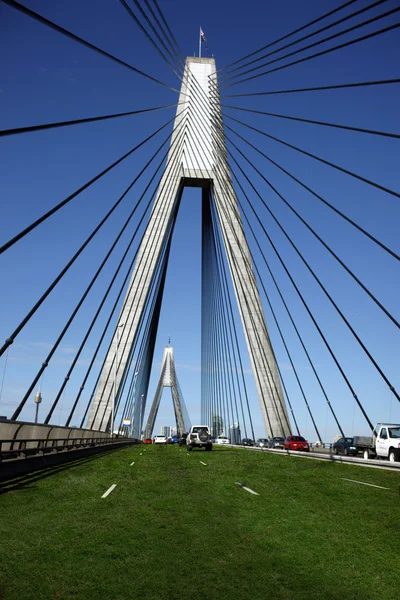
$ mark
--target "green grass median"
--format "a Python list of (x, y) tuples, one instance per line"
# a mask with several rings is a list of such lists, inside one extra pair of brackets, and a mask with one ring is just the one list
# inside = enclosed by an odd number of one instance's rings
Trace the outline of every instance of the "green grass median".
[[(188, 455), (183, 447), (158, 445), (131, 447), (60, 468), (36, 473), (2, 485), (0, 499), (0, 600), (165, 600), (194, 598), (201, 600), (231, 599), (305, 599), (398, 600), (400, 575), (398, 554), (400, 522), (399, 474), (395, 472), (265, 453), (218, 447), (211, 452), (194, 450)], [(260, 494), (251, 495), (235, 482), (241, 483)], [(343, 480), (348, 479), (388, 488), (382, 489)], [(100, 498), (114, 483), (116, 488), (105, 498)]]

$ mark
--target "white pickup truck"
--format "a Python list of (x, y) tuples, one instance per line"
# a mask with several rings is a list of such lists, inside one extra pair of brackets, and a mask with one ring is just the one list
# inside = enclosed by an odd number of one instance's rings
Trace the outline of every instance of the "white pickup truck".
[(392, 462), (400, 461), (400, 424), (381, 423), (377, 423), (373, 431), (372, 437), (360, 436), (355, 436), (353, 439), (353, 444), (359, 452), (362, 452), (364, 459), (372, 459), (377, 457), (390, 459), (388, 460)]
[(190, 451), (194, 448), (199, 448), (204, 447), (208, 451), (212, 451), (212, 446), (211, 437), (208, 425), (199, 425), (197, 426), (192, 426), (187, 436), (186, 441), (186, 446), (188, 451)]

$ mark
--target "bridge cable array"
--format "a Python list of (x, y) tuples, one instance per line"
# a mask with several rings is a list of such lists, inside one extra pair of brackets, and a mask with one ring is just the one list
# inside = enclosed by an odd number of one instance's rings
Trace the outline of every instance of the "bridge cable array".
[[(254, 125), (254, 119), (269, 119), (398, 141), (400, 133), (221, 103), (220, 97), (256, 99), (265, 96), (371, 88), (383, 89), (400, 83), (399, 78), (288, 88), (219, 96), (221, 90), (336, 52), (397, 29), (399, 22), (257, 74), (253, 72), (394, 15), (398, 6), (265, 62), (264, 60), (375, 8), (388, 0), (379, 0), (254, 59), (255, 56), (348, 7), (358, 0), (351, 0), (217, 71), (217, 77), (209, 81), (213, 89), (212, 146), (217, 149), (216, 184), (202, 198), (202, 420), (209, 423), (216, 435), (223, 432), (228, 436), (228, 426), (255, 437), (252, 409), (237, 326), (238, 315), (233, 312), (233, 295), (244, 299), (257, 339), (262, 339), (253, 315), (258, 307), (252, 291), (253, 271), (290, 365), (289, 374), (282, 372), (280, 355), (277, 357), (278, 381), (271, 369), (266, 347), (261, 351), (269, 390), (260, 400), (267, 418), (270, 402), (279, 416), (281, 429), (291, 427), (277, 382), (281, 384), (297, 434), (302, 433), (296, 413), (301, 398), (319, 441), (325, 437), (315, 415), (317, 400), (310, 402), (304, 375), (296, 364), (297, 350), (294, 354), (290, 346), (294, 343), (280, 321), (282, 306), (309, 365), (327, 409), (342, 436), (345, 430), (311, 349), (308, 347), (303, 319), (300, 324), (268, 256), (271, 250), (368, 426), (372, 428), (372, 421), (346, 367), (306, 298), (303, 284), (286, 263), (287, 251), (279, 251), (275, 232), (280, 232), (395, 398), (400, 399), (391, 376), (387, 375), (281, 220), (284, 213), (272, 209), (269, 194), (272, 193), (379, 310), (398, 330), (399, 320), (294, 205), (293, 201), (270, 180), (259, 160), (253, 161), (249, 149), (278, 170), (378, 249), (381, 256), (399, 260), (397, 252), (264, 150), (265, 139), (280, 145), (370, 187), (374, 191), (400, 198), (399, 192)], [(120, 379), (115, 400), (116, 428), (122, 429), (123, 419), (133, 417), (130, 434), (138, 438), (142, 432), (172, 238), (183, 190), (180, 189), (168, 222), (164, 206), (153, 204), (157, 193), (158, 202), (169, 179), (179, 176), (180, 167), (174, 159), (184, 153), (184, 141), (191, 146), (191, 137), (184, 137), (189, 128), (198, 134), (192, 137), (194, 144), (185, 155), (194, 170), (201, 172), (198, 156), (205, 151), (213, 162), (216, 157), (208, 143), (201, 144), (200, 140), (207, 140), (210, 123), (209, 99), (195, 77), (188, 77), (184, 57), (157, 1), (119, 2), (178, 79), (191, 90), (183, 116), (0, 348), (1, 357), (35, 315), (143, 175), (151, 177), (98, 266), (11, 418), (18, 418), (104, 268), (119, 246), (123, 253), (84, 331), (78, 348), (45, 417), (45, 423), (50, 423), (105, 308), (109, 306), (105, 324), (96, 332), (97, 340), (90, 362), (64, 423), (78, 422), (78, 412), (89, 380), (93, 384), (79, 427), (83, 427), (94, 401), (102, 368), (94, 380), (94, 368), (101, 354), (103, 367), (113, 353), (114, 338), (107, 340), (115, 329), (115, 315), (128, 307), (119, 306), (135, 263), (139, 281), (129, 281), (131, 290), (135, 285), (136, 296), (130, 306), (126, 322), (117, 324), (123, 329), (119, 361), (110, 365)], [(126, 153), (3, 244), (0, 253), (5, 253), (126, 159), (171, 126), (174, 116)], [(248, 283), (229, 283), (227, 271), (238, 269), (238, 256), (224, 254), (224, 232), (227, 225), (239, 241), (232, 216), (237, 210), (227, 192), (230, 186), (235, 186), (243, 227), (254, 241), (256, 252), (240, 249), (240, 259), (246, 267)], [(85, 40), (15, 1), (3, 0), (8, 5), (150, 81), (177, 93), (175, 88)], [(3, 129), (0, 138), (178, 108), (178, 103), (53, 123)], [(110, 429), (111, 388), (104, 387), (94, 418), (101, 429)], [(144, 291), (141, 276), (158, 256), (153, 279), (147, 293)], [(151, 210), (162, 223), (157, 233), (143, 230)], [(127, 341), (133, 324), (138, 323), (129, 358), (121, 374), (123, 354), (128, 352)], [(134, 232), (122, 250), (122, 237), (138, 220)], [(243, 111), (251, 121), (235, 119), (227, 111)], [(254, 182), (258, 177), (268, 188), (268, 195)], [(170, 143), (157, 166), (154, 161), (166, 144)], [(269, 294), (266, 274), (276, 292)], [(141, 315), (137, 313), (140, 302), (145, 303)], [(251, 210), (251, 217), (239, 196)]]

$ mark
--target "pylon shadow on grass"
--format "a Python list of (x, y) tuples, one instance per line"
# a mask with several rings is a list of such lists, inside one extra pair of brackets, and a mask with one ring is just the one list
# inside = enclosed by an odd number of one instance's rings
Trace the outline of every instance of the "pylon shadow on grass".
[(117, 452), (124, 448), (116, 448), (112, 450), (105, 449), (103, 452), (99, 452), (94, 455), (82, 458), (59, 465), (52, 466), (41, 470), (32, 472), (24, 475), (17, 475), (6, 480), (7, 481), (0, 482), (0, 495), (13, 491), (30, 488), (31, 484), (69, 469), (80, 466), (97, 459), (103, 457), (105, 453), (109, 454)]

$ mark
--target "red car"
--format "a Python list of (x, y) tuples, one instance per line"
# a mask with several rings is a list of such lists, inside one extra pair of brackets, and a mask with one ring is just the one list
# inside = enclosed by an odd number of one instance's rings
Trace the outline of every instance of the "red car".
[(309, 444), (303, 437), (299, 436), (288, 436), (284, 441), (284, 448), (288, 450), (295, 450), (308, 452), (310, 450), (309, 445)]
[(144, 443), (147, 444), (152, 444), (152, 439), (150, 438), (146, 438)]

